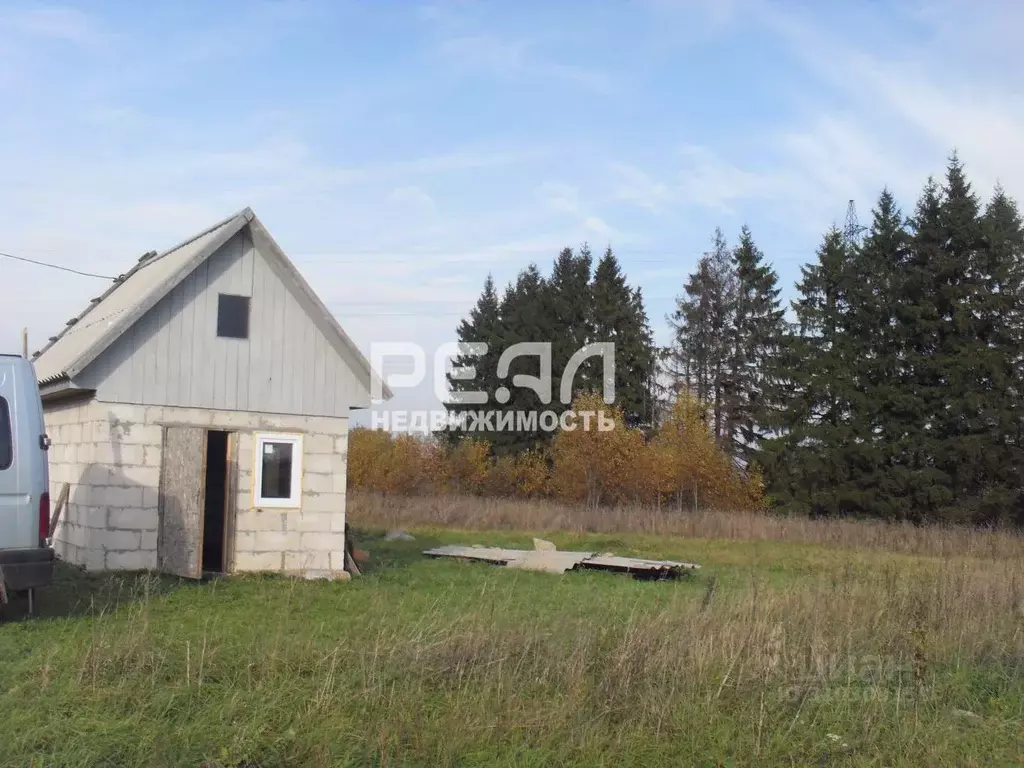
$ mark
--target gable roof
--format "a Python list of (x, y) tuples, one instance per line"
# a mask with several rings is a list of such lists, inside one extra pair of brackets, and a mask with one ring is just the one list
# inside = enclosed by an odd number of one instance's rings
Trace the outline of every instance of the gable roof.
[[(367, 360), (267, 231), (250, 208), (245, 208), (162, 253), (148, 252), (127, 272), (115, 278), (113, 285), (66, 325), (33, 359), (36, 374), (41, 386), (72, 379), (101, 354), (121, 335), (237, 233), (248, 226), (262, 256), (270, 261), (284, 281), (297, 293), (301, 304), (322, 329), (328, 341), (345, 360), (354, 361), (360, 373), (365, 374), (367, 390), (372, 392), (372, 383), (381, 381)], [(383, 383), (380, 390), (386, 399), (391, 397), (391, 391)]]

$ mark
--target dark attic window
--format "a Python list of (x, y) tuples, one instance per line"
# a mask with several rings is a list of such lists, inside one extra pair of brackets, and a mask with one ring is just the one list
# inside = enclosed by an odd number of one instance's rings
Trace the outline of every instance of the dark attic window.
[(242, 339), (247, 339), (249, 331), (249, 297), (226, 294), (218, 294), (217, 333), (218, 337)]

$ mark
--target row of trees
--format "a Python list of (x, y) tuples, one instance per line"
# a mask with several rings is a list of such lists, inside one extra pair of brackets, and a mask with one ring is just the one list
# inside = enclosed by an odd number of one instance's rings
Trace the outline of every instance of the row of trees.
[(655, 504), (679, 508), (710, 507), (754, 510), (763, 507), (762, 487), (759, 475), (745, 476), (716, 444), (700, 401), (688, 396), (680, 397), (653, 434), (629, 425), (622, 410), (603, 404), (600, 395), (582, 395), (571, 406), (577, 411), (602, 411), (616, 426), (606, 431), (579, 428), (555, 433), (547, 447), (494, 456), (490, 442), (469, 436), (454, 442), (355, 428), (349, 436), (348, 483), (353, 490), (394, 495), (423, 495), (455, 493), (512, 498), (549, 498), (594, 506), (613, 504)]
[[(454, 361), (477, 371), (472, 382), (450, 377), (452, 410), (565, 411), (557, 396), (570, 356), (590, 342), (614, 341), (616, 406), (626, 429), (622, 441), (641, 441), (600, 466), (599, 475), (632, 477), (597, 495), (603, 500), (681, 498), (692, 483), (664, 468), (698, 461), (663, 450), (667, 433), (697, 429), (691, 449), (709, 435), (717, 455), (739, 469), (756, 485), (761, 474), (773, 505), (808, 514), (872, 516), (919, 521), (1024, 522), (1024, 390), (1024, 229), (1015, 203), (999, 187), (983, 207), (954, 154), (941, 184), (929, 179), (911, 216), (905, 216), (888, 190), (881, 192), (865, 235), (831, 228), (802, 274), (789, 307), (783, 304), (778, 276), (745, 227), (731, 248), (720, 230), (686, 282), (669, 321), (674, 333), (668, 349), (656, 350), (640, 290), (629, 285), (611, 248), (595, 264), (588, 247), (562, 250), (547, 277), (533, 264), (500, 294), (490, 277), (475, 307), (457, 329), (459, 341), (487, 343), (487, 354)], [(541, 431), (444, 432), (449, 451), (484, 438), (492, 478), (517, 476), (516, 461), (546, 468), (546, 483), (526, 483), (564, 499), (574, 495), (558, 488), (555, 445), (565, 458), (570, 445), (578, 445), (577, 467), (601, 445), (578, 433), (560, 435)], [(500, 376), (497, 361), (505, 348), (522, 341), (551, 342), (554, 401), (543, 405), (531, 390), (512, 385), (515, 375), (539, 376), (537, 358), (519, 358)], [(592, 359), (576, 374), (574, 392), (602, 392), (602, 361)], [(489, 403), (476, 405), (461, 399), (468, 390), (484, 390)], [(679, 409), (700, 414), (699, 425), (680, 417)]]
[[(585, 246), (577, 250), (565, 248), (554, 262), (550, 276), (544, 277), (536, 265), (529, 265), (500, 296), (490, 276), (477, 303), (456, 331), (459, 342), (488, 344), (486, 354), (457, 357), (452, 364), (457, 369), (475, 368), (476, 376), (471, 381), (450, 375), (451, 401), (447, 406), (451, 415), (483, 408), (495, 411), (552, 411), (561, 415), (570, 405), (560, 403), (558, 395), (568, 362), (577, 351), (598, 340), (615, 342), (615, 400), (628, 426), (650, 425), (654, 415), (657, 352), (639, 288), (629, 286), (610, 247), (594, 266), (591, 251)], [(545, 405), (531, 389), (513, 386), (514, 376), (540, 376), (542, 363), (535, 356), (514, 359), (506, 372), (499, 372), (499, 359), (503, 351), (520, 342), (551, 343), (552, 402)], [(484, 432), (495, 456), (510, 456), (526, 450), (541, 450), (550, 444), (552, 433), (538, 429), (514, 430)], [(573, 392), (601, 391), (603, 383), (602, 359), (589, 358), (573, 378)], [(486, 392), (487, 404), (468, 403), (464, 394), (469, 391)], [(451, 442), (482, 435), (453, 429), (445, 432)]]
[(687, 391), (710, 405), (712, 431), (719, 443), (745, 465), (755, 459), (758, 443), (764, 437), (765, 415), (778, 395), (774, 372), (788, 332), (776, 272), (766, 262), (749, 229), (743, 227), (737, 247), (730, 249), (721, 230), (715, 230), (712, 250), (703, 256), (686, 282), (675, 312), (667, 319), (674, 332), (674, 343), (663, 355), (672, 385), (668, 392)]
[(1016, 205), (999, 187), (983, 207), (954, 154), (942, 184), (929, 179), (911, 217), (904, 216), (889, 190), (881, 193), (865, 236), (856, 238), (834, 228), (824, 235), (814, 263), (803, 267), (790, 323), (784, 317), (775, 277), (745, 229), (736, 248), (729, 252), (719, 232), (713, 249), (688, 280), (673, 319), (677, 334), (671, 353), (674, 380), (713, 404), (712, 424), (717, 437), (733, 453), (763, 468), (769, 494), (778, 505), (812, 514), (869, 515), (895, 519), (1024, 523), (1024, 456), (1021, 451), (1024, 404), (1024, 232)]

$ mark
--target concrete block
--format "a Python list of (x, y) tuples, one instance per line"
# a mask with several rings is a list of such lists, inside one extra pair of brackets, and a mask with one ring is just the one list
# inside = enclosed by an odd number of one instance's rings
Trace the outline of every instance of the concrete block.
[(282, 553), (278, 552), (271, 552), (263, 553), (236, 551), (234, 558), (234, 569), (237, 571), (278, 571), (282, 570)]
[(284, 515), (277, 510), (253, 509), (239, 510), (236, 515), (236, 530), (240, 532), (275, 531), (283, 532), (285, 530), (284, 523)]
[(333, 532), (343, 532), (345, 528), (346, 518), (345, 514), (342, 512), (331, 514), (331, 519), (330, 530)]
[(302, 507), (303, 511), (314, 512), (324, 512), (333, 513), (344, 512), (345, 506), (345, 496), (341, 493), (333, 493), (304, 494), (302, 501)]
[(334, 437), (334, 448), (333, 453), (337, 455), (343, 455), (347, 454), (348, 444), (348, 435)]
[(124, 428), (121, 443), (128, 445), (151, 445), (158, 446), (162, 444), (163, 434), (163, 428), (158, 424), (139, 422)]
[(142, 457), (138, 463), (142, 466), (153, 467), (161, 467), (162, 448), (154, 446), (139, 446), (142, 451)]
[(329, 475), (315, 474), (311, 474), (307, 472), (303, 478), (303, 491), (316, 493), (320, 494), (333, 492), (334, 485), (333, 476)]
[(91, 463), (86, 468), (79, 479), (80, 487), (84, 489), (89, 488), (91, 489), (90, 493), (95, 495), (96, 489), (102, 489), (111, 484), (111, 471), (109, 465), (103, 465), (95, 463)]
[(241, 471), (251, 472), (254, 468), (254, 459), (251, 445), (248, 446), (239, 446), (237, 458), (237, 466), (240, 472)]
[(333, 454), (311, 454), (307, 453), (304, 464), (304, 468), (307, 473), (318, 474), (331, 474), (334, 470)]
[(230, 430), (250, 428), (255, 421), (254, 415), (246, 411), (212, 411), (211, 424), (216, 427)]
[(213, 426), (214, 411), (204, 409), (192, 408), (165, 407), (163, 414), (163, 421), (198, 426)]
[(333, 516), (329, 513), (325, 512), (316, 512), (308, 511), (304, 508), (301, 512), (290, 518), (287, 522), (289, 530), (296, 530), (302, 532), (329, 532), (331, 529), (331, 520)]
[(109, 508), (107, 515), (107, 524), (109, 528), (137, 531), (156, 531), (159, 524), (158, 512), (154, 509), (129, 508), (123, 509)]
[(106, 567), (110, 570), (151, 570), (157, 568), (157, 556), (155, 551), (132, 550), (134, 551), (108, 552), (106, 558)]
[(133, 466), (125, 466), (120, 469), (119, 476), (123, 483), (128, 486), (141, 486), (155, 489), (159, 487), (160, 477), (160, 469), (157, 467)]
[[(122, 467), (136, 467), (146, 465), (146, 450), (154, 450), (159, 457), (159, 448), (151, 446), (136, 445), (130, 444), (122, 444), (119, 446), (120, 456), (120, 463)], [(160, 467), (158, 462), (154, 465), (149, 465)]]
[(347, 470), (347, 458), (345, 454), (339, 454), (335, 453), (330, 456), (331, 462), (331, 474), (346, 474)]
[(335, 550), (331, 550), (329, 554), (330, 556), (330, 561), (332, 570), (344, 571), (345, 567), (345, 554), (344, 549), (339, 549)]
[(143, 417), (145, 422), (149, 424), (156, 424), (164, 420), (164, 412), (165, 410), (163, 406), (145, 406)]
[(329, 533), (321, 532), (315, 533), (302, 533), (301, 538), (300, 547), (301, 551), (319, 551), (344, 550), (344, 533), (338, 532)]
[(347, 474), (345, 470), (332, 475), (332, 493), (345, 494), (347, 489)]
[(141, 534), (136, 531), (114, 530), (103, 531), (100, 539), (105, 549), (111, 551), (138, 550), (141, 545)]
[(159, 506), (159, 492), (158, 487), (148, 487), (143, 489), (143, 508), (157, 510)]
[(348, 417), (338, 417), (316, 416), (316, 417), (306, 417), (306, 430), (312, 434), (321, 434), (333, 437), (347, 433), (348, 426)]
[(147, 551), (151, 551), (155, 552), (158, 548), (159, 534), (158, 530), (150, 530), (141, 532), (141, 542), (140, 549)]
[(115, 451), (115, 445), (107, 441), (95, 443), (92, 455), (94, 462), (102, 465), (109, 466), (116, 464), (120, 464), (122, 460), (120, 450)]
[(248, 531), (236, 530), (234, 538), (234, 547), (237, 552), (245, 551), (250, 552), (254, 551), (256, 544), (256, 531)]
[(105, 489), (101, 498), (96, 498), (93, 500), (104, 503), (109, 507), (124, 508), (141, 508), (143, 504), (143, 489), (140, 487), (116, 487), (112, 486)]
[(100, 531), (106, 529), (106, 518), (108, 507), (104, 506), (79, 507), (79, 521), (85, 528)]
[(105, 569), (105, 561), (106, 553), (100, 549), (88, 549), (84, 551), (84, 556), (80, 561), (88, 571), (101, 571)]
[(334, 451), (334, 442), (335, 438), (331, 435), (316, 434), (306, 435), (304, 439), (304, 450), (307, 456), (311, 454), (332, 454)]
[[(251, 552), (265, 552), (274, 551), (278, 552), (291, 551), (297, 551), (301, 549), (299, 532), (267, 531), (258, 531), (251, 534), (253, 540)], [(300, 534), (306, 536), (310, 534)]]
[(284, 552), (284, 570), (292, 572), (297, 571), (304, 571), (309, 569), (326, 570), (330, 570), (330, 558), (328, 552), (311, 550), (312, 551), (292, 552)]

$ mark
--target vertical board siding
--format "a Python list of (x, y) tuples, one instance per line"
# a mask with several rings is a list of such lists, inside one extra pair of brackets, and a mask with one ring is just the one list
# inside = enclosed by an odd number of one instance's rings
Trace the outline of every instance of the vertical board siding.
[[(232, 238), (111, 345), (78, 377), (83, 387), (94, 388), (102, 401), (318, 416), (348, 416), (349, 405), (358, 402), (364, 387), (297, 298), (254, 244), (247, 228)], [(215, 334), (219, 293), (250, 296), (249, 339), (221, 339)]]

